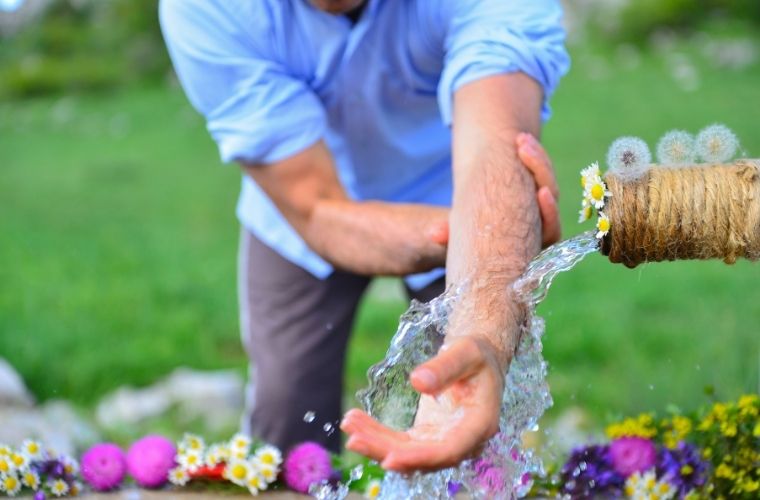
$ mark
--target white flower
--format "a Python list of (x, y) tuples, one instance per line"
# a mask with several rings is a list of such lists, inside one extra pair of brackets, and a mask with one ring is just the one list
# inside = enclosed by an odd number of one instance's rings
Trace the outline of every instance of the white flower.
[(269, 445), (264, 445), (257, 449), (254, 456), (257, 460), (263, 464), (267, 465), (271, 465), (277, 468), (282, 462), (282, 455), (279, 449), (273, 446)]
[(21, 448), (21, 452), (25, 455), (32, 461), (41, 458), (43, 454), (43, 450), (41, 444), (34, 440), (28, 439), (22, 442)]
[(582, 202), (582, 206), (579, 212), (579, 218), (577, 222), (582, 223), (590, 219), (592, 214), (592, 207), (590, 201), (585, 196)]
[(596, 235), (596, 239), (600, 239), (607, 235), (610, 229), (610, 221), (607, 215), (602, 212), (599, 212), (599, 216), (596, 227), (597, 227), (598, 231)]
[(10, 474), (8, 475), (0, 475), (0, 491), (4, 492), (9, 496), (15, 496), (20, 491), (21, 487), (21, 481), (17, 478), (15, 474)]
[(2, 444), (0, 444), (0, 457), (4, 456), (8, 456), (12, 454), (12, 450), (9, 446)]
[(696, 149), (700, 158), (706, 162), (711, 163), (720, 163), (728, 161), (735, 155), (739, 145), (738, 139), (732, 131), (724, 125), (720, 124), (713, 124), (701, 130), (698, 134), (696, 140)]
[(241, 433), (237, 433), (230, 441), (229, 446), (231, 456), (238, 458), (242, 458), (247, 457), (250, 449), (251, 443), (251, 439), (246, 435)]
[(594, 162), (585, 168), (581, 171), (581, 187), (585, 190), (589, 180), (601, 177), (600, 168), (598, 162)]
[(679, 130), (673, 130), (668, 132), (662, 137), (658, 143), (656, 151), (658, 162), (662, 165), (671, 166), (689, 164), (694, 163), (696, 155), (694, 137), (687, 132)]
[(268, 483), (272, 483), (276, 481), (279, 472), (279, 468), (274, 466), (255, 461), (252, 465), (259, 473), (264, 479)]
[(52, 493), (57, 497), (65, 496), (69, 491), (69, 485), (64, 481), (60, 479), (55, 480), (49, 483), (49, 487)]
[(14, 473), (15, 469), (14, 465), (11, 459), (11, 455), (0, 455), (0, 476)]
[(649, 470), (642, 475), (640, 472), (635, 472), (626, 480), (624, 492), (629, 499), (638, 500), (649, 500), (653, 499), (664, 500), (671, 500), (678, 491), (671, 484), (664, 480), (658, 482), (654, 470)]
[(185, 433), (182, 440), (178, 446), (186, 451), (195, 451), (202, 455), (205, 447), (205, 444), (203, 438), (194, 434), (189, 433)]
[(233, 459), (225, 468), (223, 475), (224, 478), (240, 486), (247, 486), (247, 481), (252, 469), (250, 464), (244, 460)]
[(227, 461), (230, 457), (230, 453), (229, 449), (225, 446), (218, 444), (212, 444), (208, 449), (206, 455), (206, 463), (209, 467), (213, 467), (219, 464)]
[(82, 492), (82, 483), (78, 481), (73, 481), (71, 485), (71, 487), (69, 493), (71, 496), (75, 496), (80, 495), (78, 494)]
[(15, 470), (23, 473), (28, 469), (30, 462), (29, 458), (25, 454), (19, 453), (13, 453), (10, 458), (11, 461)]
[(191, 472), (196, 470), (203, 465), (203, 461), (202, 456), (200, 452), (196, 450), (188, 450), (183, 454), (178, 456), (177, 461), (180, 466), (186, 469)]
[(175, 467), (169, 471), (169, 481), (173, 484), (178, 486), (182, 486), (186, 485), (190, 478), (188, 471), (181, 467)]
[(261, 491), (267, 489), (268, 485), (267, 481), (256, 471), (252, 469), (248, 476), (246, 480), (246, 485), (249, 491), (253, 495), (257, 495)]
[(605, 181), (598, 177), (589, 181), (584, 196), (592, 206), (593, 206), (598, 210), (603, 208), (605, 204), (605, 198), (611, 197), (613, 193), (608, 190)]
[(32, 470), (28, 470), (22, 474), (22, 481), (24, 485), (33, 490), (36, 491), (40, 488), (40, 478), (38, 473)]
[(615, 140), (609, 148), (607, 156), (607, 161), (610, 171), (622, 179), (627, 180), (632, 180), (641, 177), (647, 170), (651, 163), (651, 154), (648, 146), (642, 139), (635, 137), (622, 137)]
[(378, 498), (381, 490), (381, 480), (373, 480), (369, 482), (364, 495), (367, 499), (374, 500)]
[(75, 458), (68, 456), (64, 455), (60, 457), (60, 461), (63, 463), (65, 472), (70, 475), (75, 475), (79, 473), (79, 464)]

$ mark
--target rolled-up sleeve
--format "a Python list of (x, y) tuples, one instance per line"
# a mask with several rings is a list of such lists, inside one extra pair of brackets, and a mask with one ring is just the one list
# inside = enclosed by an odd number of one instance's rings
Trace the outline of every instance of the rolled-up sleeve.
[[(321, 138), (326, 130), (326, 116), (321, 102), (306, 83), (288, 72), (275, 58), (276, 48), (267, 45), (272, 38), (264, 22), (257, 25), (252, 21), (246, 27), (237, 20), (242, 17), (255, 20), (255, 13), (243, 16), (221, 10), (217, 3), (200, 0), (161, 0), (160, 17), (163, 34), (178, 77), (191, 103), (206, 118), (208, 130), (217, 144), (223, 161), (243, 161), (256, 164), (272, 163), (296, 154)], [(256, 8), (253, 1), (250, 8)]]
[(548, 102), (561, 77), (569, 69), (569, 58), (564, 46), (565, 34), (561, 24), (562, 12), (558, 0), (443, 0), (438, 19), (444, 31), (444, 67), (438, 86), (438, 98), (441, 117), (448, 126), (452, 120), (452, 102), (454, 93), (463, 85), (484, 77), (511, 72), (523, 72), (537, 81), (543, 88), (544, 100), (541, 119), (546, 120), (550, 113)]

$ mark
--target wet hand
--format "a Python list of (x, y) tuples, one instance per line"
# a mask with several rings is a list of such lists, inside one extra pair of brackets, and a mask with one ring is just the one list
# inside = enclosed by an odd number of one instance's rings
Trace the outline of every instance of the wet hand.
[(453, 466), (479, 452), (487, 440), (497, 432), (500, 406), (505, 372), (495, 348), (488, 340), (472, 336), (464, 336), (453, 340), (441, 350), (439, 354), (413, 371), (410, 380), (414, 388), (422, 393), (414, 425), (408, 431), (396, 431), (381, 424), (361, 410), (353, 409), (346, 414), (340, 428), (350, 435), (345, 447), (379, 462), (386, 469), (400, 472), (429, 471)]

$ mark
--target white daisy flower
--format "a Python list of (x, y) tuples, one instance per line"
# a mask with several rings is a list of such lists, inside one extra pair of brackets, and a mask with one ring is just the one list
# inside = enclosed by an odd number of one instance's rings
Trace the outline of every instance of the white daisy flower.
[(177, 486), (185, 486), (189, 482), (190, 478), (188, 471), (181, 467), (175, 467), (169, 471), (169, 481), (173, 484)]
[(73, 481), (69, 493), (71, 496), (75, 496), (79, 495), (82, 491), (83, 490), (82, 483), (78, 481)]
[(267, 465), (271, 465), (277, 468), (282, 462), (282, 455), (279, 449), (273, 446), (269, 445), (264, 445), (257, 449), (254, 456), (260, 463)]
[(0, 457), (4, 456), (8, 456), (12, 454), (12, 450), (9, 446), (2, 444), (0, 444)]
[(29, 466), (30, 462), (29, 458), (25, 455), (21, 453), (14, 453), (9, 457), (12, 463), (15, 470), (18, 471), (23, 472), (27, 470)]
[(205, 447), (205, 443), (202, 437), (194, 434), (189, 433), (185, 433), (181, 442), (180, 443), (180, 447), (187, 451), (193, 451), (200, 452), (201, 455)]
[(266, 464), (256, 461), (256, 463), (252, 464), (263, 478), (265, 479), (267, 483), (271, 483), (275, 482), (279, 473), (279, 468), (271, 465)]
[(240, 486), (247, 486), (247, 479), (251, 472), (252, 468), (248, 461), (233, 459), (225, 468), (223, 475), (224, 478)]
[(22, 442), (21, 449), (21, 453), (27, 456), (31, 461), (42, 458), (43, 452), (42, 447), (40, 443), (34, 440), (28, 439)]
[(592, 215), (592, 207), (590, 201), (584, 197), (581, 204), (581, 209), (579, 210), (579, 214), (578, 223), (582, 223), (590, 219)]
[(177, 461), (180, 466), (187, 470), (192, 472), (196, 470), (200, 467), (204, 465), (202, 455), (199, 451), (195, 450), (188, 450), (183, 454), (178, 456)]
[(51, 491), (51, 493), (57, 497), (62, 497), (69, 493), (69, 486), (66, 482), (61, 479), (57, 479), (49, 483), (49, 487)]
[(268, 485), (267, 481), (257, 472), (253, 469), (246, 480), (246, 485), (249, 491), (253, 495), (257, 495), (261, 491), (267, 489)]
[(585, 190), (589, 180), (601, 177), (600, 168), (597, 161), (590, 165), (581, 171), (581, 187)]
[(597, 177), (588, 181), (584, 195), (588, 202), (598, 210), (603, 208), (605, 204), (605, 198), (612, 197), (612, 192), (608, 190), (605, 182), (601, 177)]
[(596, 239), (600, 239), (607, 235), (610, 229), (611, 224), (609, 219), (607, 215), (602, 212), (599, 212), (599, 217), (597, 221), (597, 225), (596, 226), (598, 231), (596, 235)]
[(11, 459), (11, 455), (2, 455), (0, 458), (0, 476), (5, 475), (11, 474), (15, 472), (15, 468), (12, 460)]
[(79, 473), (79, 464), (77, 460), (72, 457), (64, 455), (65, 456), (61, 456), (60, 461), (63, 463), (65, 472), (70, 475), (75, 475)]
[(30, 469), (23, 473), (22, 477), (22, 481), (25, 486), (32, 489), (32, 490), (37, 491), (40, 487), (40, 478), (38, 473)]
[(17, 478), (15, 474), (11, 474), (7, 475), (0, 475), (0, 491), (4, 491), (7, 495), (12, 497), (16, 495), (20, 490), (22, 485), (21, 481)]
[(231, 456), (238, 458), (245, 457), (248, 455), (250, 449), (251, 443), (251, 439), (246, 435), (241, 433), (237, 433), (230, 441), (229, 446)]
[(374, 500), (378, 498), (380, 493), (381, 487), (381, 481), (376, 479), (369, 482), (364, 495), (367, 499)]

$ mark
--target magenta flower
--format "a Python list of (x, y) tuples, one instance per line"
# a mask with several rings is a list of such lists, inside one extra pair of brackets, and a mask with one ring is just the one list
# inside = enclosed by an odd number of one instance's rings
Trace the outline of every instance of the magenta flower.
[(310, 485), (324, 481), (329, 480), (332, 473), (331, 458), (329, 452), (317, 443), (313, 442), (304, 442), (294, 447), (288, 454), (283, 465), (283, 475), (287, 486), (295, 491), (303, 493), (308, 493)]
[(176, 449), (171, 441), (161, 436), (154, 435), (144, 437), (133, 444), (127, 454), (127, 469), (137, 483), (141, 486), (149, 488), (156, 488), (165, 484), (168, 479), (168, 473), (175, 465)]
[(654, 445), (650, 440), (639, 437), (623, 437), (617, 439), (610, 444), (610, 455), (613, 467), (617, 472), (625, 477), (629, 476), (635, 472), (645, 472), (654, 466), (656, 461), (656, 449)]
[(118, 487), (124, 479), (127, 467), (126, 458), (123, 452), (117, 445), (110, 443), (101, 443), (93, 446), (85, 452), (81, 459), (81, 472), (83, 477), (91, 486), (95, 491), (107, 491)]

